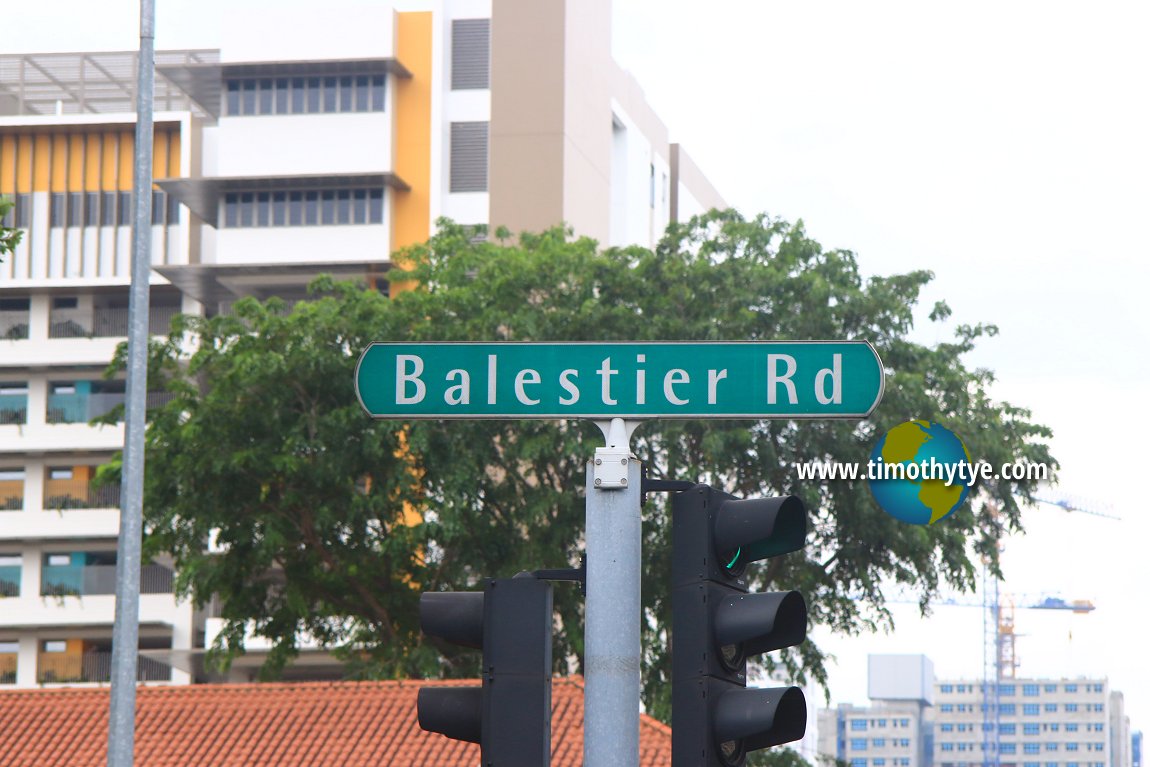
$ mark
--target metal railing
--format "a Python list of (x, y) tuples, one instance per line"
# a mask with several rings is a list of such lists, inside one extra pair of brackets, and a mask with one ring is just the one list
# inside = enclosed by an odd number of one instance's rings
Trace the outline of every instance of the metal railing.
[[(41, 595), (55, 597), (115, 594), (116, 578), (116, 565), (43, 565), (41, 571)], [(173, 592), (174, 572), (161, 565), (152, 564), (141, 567), (140, 594), (169, 594)]]
[(21, 567), (17, 565), (0, 566), (0, 597), (16, 597), (20, 595), (21, 577)]
[(15, 684), (17, 672), (17, 653), (0, 653), (0, 684)]
[[(124, 337), (128, 336), (129, 308), (97, 308), (91, 309), (52, 309), (50, 314), (49, 337), (54, 338)], [(149, 333), (153, 335), (166, 335), (169, 331), (172, 318), (181, 311), (178, 306), (151, 306), (149, 314)]]
[(119, 508), (121, 500), (121, 484), (110, 484), (95, 488), (83, 480), (59, 480), (47, 479), (45, 483), (44, 508), (50, 510)]
[(18, 511), (23, 509), (24, 499), (24, 484), (23, 480), (0, 480), (0, 511)]
[[(108, 651), (87, 651), (82, 654), (48, 653), (40, 653), (38, 658), (37, 683), (88, 683), (109, 682), (111, 677), (112, 652)], [(171, 666), (151, 658), (138, 656), (137, 681), (171, 681)]]
[(29, 310), (7, 310), (0, 312), (0, 340), (10, 340), (27, 339), (29, 335)]
[(27, 420), (27, 394), (0, 394), (0, 424), (25, 424)]
[[(50, 424), (77, 423), (84, 423), (106, 414), (126, 401), (126, 392), (49, 394), (47, 406), (46, 422)], [(172, 394), (165, 392), (148, 392), (146, 399), (146, 407), (150, 409), (162, 406), (172, 399)]]

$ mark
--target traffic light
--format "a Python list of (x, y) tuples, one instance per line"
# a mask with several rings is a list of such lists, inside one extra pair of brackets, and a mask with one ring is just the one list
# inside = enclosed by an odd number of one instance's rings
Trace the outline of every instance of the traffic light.
[(420, 596), (420, 617), (422, 633), (462, 646), (483, 650), (482, 687), (426, 687), (419, 690), (417, 704), (419, 725), (424, 730), (440, 733), (450, 738), (482, 744), (482, 767), (545, 767), (550, 764), (552, 584), (525, 573), (511, 579), (488, 579), (483, 592), (426, 592)]
[(807, 611), (805, 601), (799, 592), (748, 593), (746, 566), (752, 562), (803, 548), (808, 518), (802, 501), (794, 496), (744, 500), (701, 484), (673, 495), (672, 630), (672, 756), (674, 767), (739, 767), (751, 751), (801, 739), (805, 733), (807, 709), (804, 695), (798, 687), (747, 689), (747, 662), (750, 657), (801, 643), (806, 638)]

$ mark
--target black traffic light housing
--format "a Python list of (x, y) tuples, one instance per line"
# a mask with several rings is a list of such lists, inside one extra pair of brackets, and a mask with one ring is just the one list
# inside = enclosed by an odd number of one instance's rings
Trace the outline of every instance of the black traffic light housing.
[(673, 495), (672, 627), (673, 669), (672, 715), (674, 767), (739, 767), (748, 752), (800, 739), (805, 734), (807, 710), (804, 696), (797, 687), (746, 689), (747, 659), (755, 655), (799, 644), (806, 639), (807, 612), (805, 601), (799, 592), (748, 593), (746, 564), (803, 548), (807, 517), (802, 501), (794, 496), (744, 500), (701, 484)]
[(484, 592), (430, 592), (420, 595), (420, 616), (422, 632), (451, 643), (483, 650), (482, 687), (421, 687), (417, 704), (420, 728), (452, 738), (481, 744), (483, 767), (546, 767), (550, 762), (550, 741), (552, 638), (552, 585), (527, 574), (513, 578), (486, 580)]

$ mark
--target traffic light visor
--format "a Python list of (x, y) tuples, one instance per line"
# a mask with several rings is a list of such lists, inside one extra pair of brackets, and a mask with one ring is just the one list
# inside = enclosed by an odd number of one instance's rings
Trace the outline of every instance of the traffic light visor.
[(724, 501), (715, 514), (714, 529), (714, 541), (728, 570), (735, 570), (747, 563), (795, 551), (803, 547), (807, 529), (807, 517), (804, 504), (798, 497), (791, 496), (757, 499), (732, 499)]

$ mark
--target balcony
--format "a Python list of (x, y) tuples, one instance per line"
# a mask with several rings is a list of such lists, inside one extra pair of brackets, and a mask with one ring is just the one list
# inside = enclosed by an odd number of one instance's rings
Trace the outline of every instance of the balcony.
[(18, 597), (20, 594), (21, 578), (21, 568), (19, 564), (13, 565), (0, 565), (0, 597)]
[[(70, 565), (43, 565), (41, 572), (41, 595), (58, 597), (96, 595), (115, 595), (116, 579), (116, 564), (84, 565), (68, 564)], [(160, 565), (151, 564), (141, 567), (140, 594), (173, 594), (174, 571)]]
[(24, 501), (24, 470), (10, 470), (0, 469), (0, 511), (18, 511), (23, 509)]
[[(108, 683), (111, 677), (112, 653), (108, 651), (87, 651), (79, 655), (75, 654), (48, 652), (41, 652), (38, 657), (37, 682), (42, 684), (57, 683)], [(138, 656), (137, 682), (171, 681), (171, 667), (154, 659)]]
[(97, 467), (93, 466), (49, 468), (44, 490), (44, 509), (58, 511), (74, 509), (120, 508), (121, 487), (118, 483), (93, 488), (90, 479)]
[[(128, 336), (129, 320), (129, 311), (127, 307), (65, 308), (53, 307), (50, 315), (49, 338), (78, 338), (123, 337)], [(179, 305), (161, 304), (149, 307), (149, 333), (153, 335), (166, 335), (169, 331), (172, 318), (181, 311)]]
[(26, 387), (0, 384), (0, 425), (9, 424), (27, 424), (27, 405), (28, 397)]
[(18, 658), (14, 642), (0, 642), (0, 685), (9, 684), (15, 684)]
[(18, 310), (0, 310), (0, 340), (20, 340), (29, 338), (29, 313), (28, 309)]
[[(52, 384), (47, 404), (46, 423), (53, 424), (86, 423), (103, 416), (126, 402), (126, 393), (124, 383), (117, 381), (103, 382), (82, 381), (68, 384)], [(172, 395), (164, 392), (148, 392), (145, 406), (149, 409), (160, 407), (172, 399)]]

